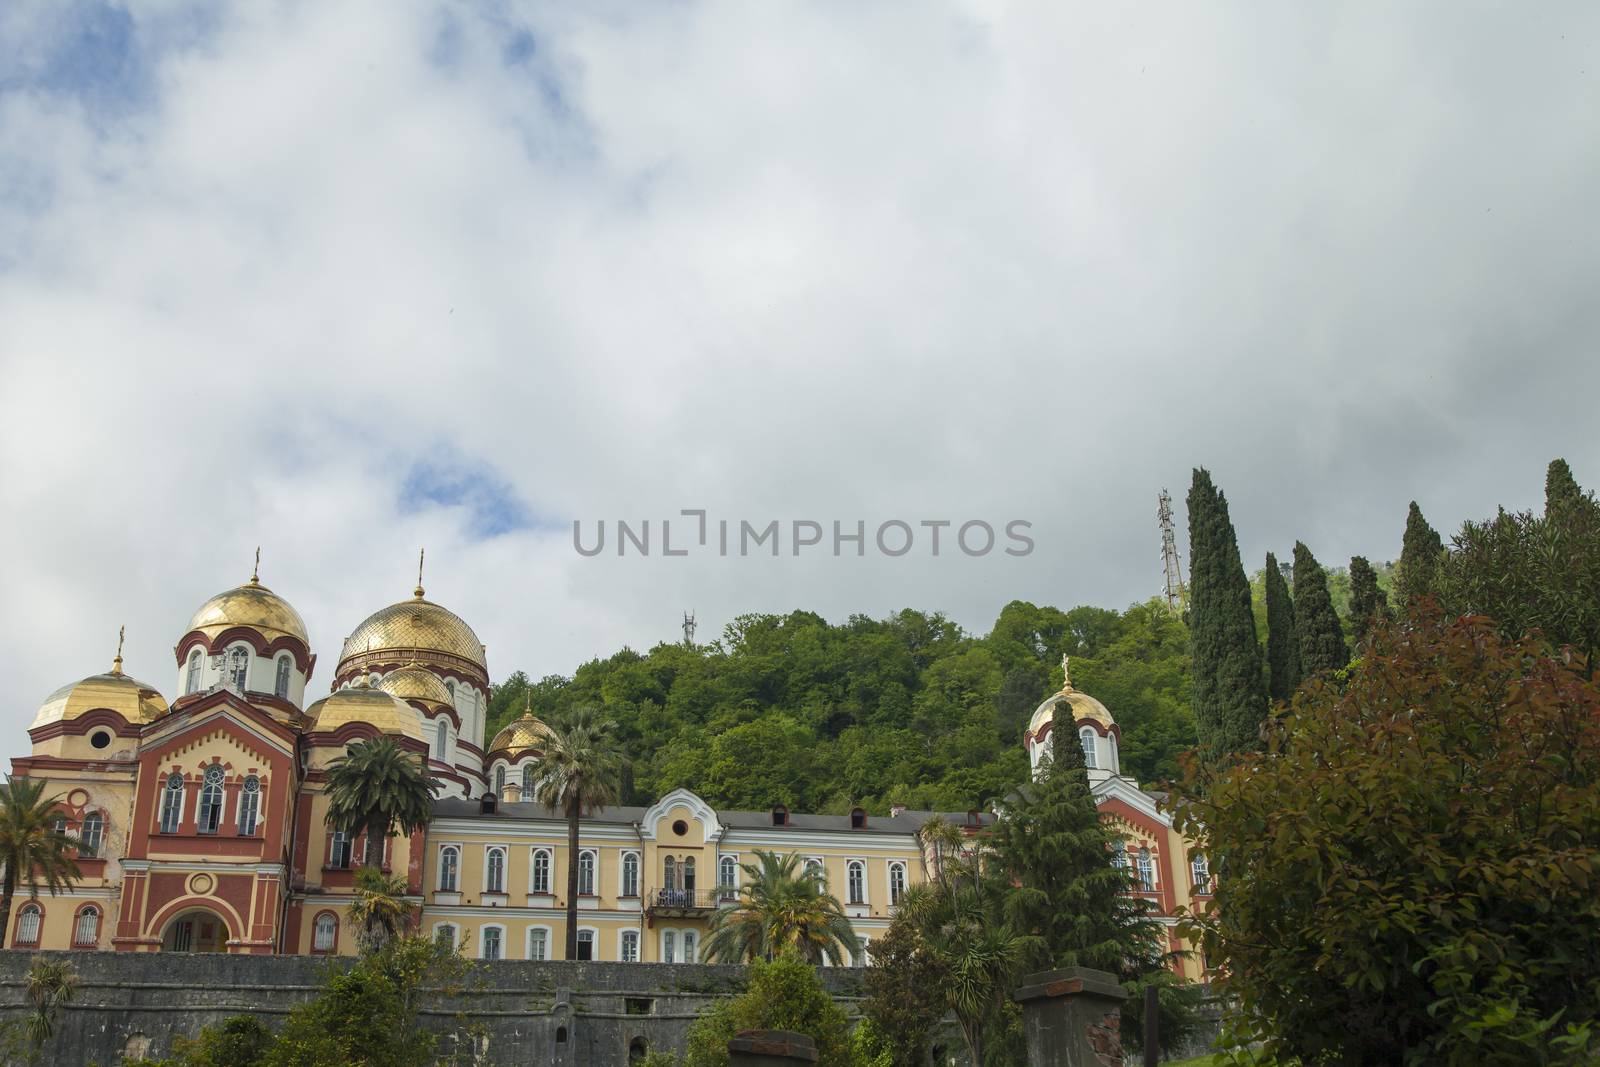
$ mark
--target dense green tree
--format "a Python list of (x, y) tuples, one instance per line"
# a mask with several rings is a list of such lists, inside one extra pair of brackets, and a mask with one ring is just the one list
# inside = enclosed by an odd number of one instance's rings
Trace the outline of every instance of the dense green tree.
[(1364, 641), (1373, 624), (1381, 624), (1389, 619), (1390, 615), (1387, 597), (1379, 585), (1377, 574), (1364, 556), (1356, 556), (1351, 559), (1349, 571), (1351, 588), (1349, 617), (1354, 638), (1358, 645)]
[(565, 959), (578, 959), (578, 904), (579, 894), (578, 863), (581, 818), (597, 809), (618, 803), (622, 785), (622, 757), (615, 741), (616, 724), (589, 708), (579, 708), (554, 721), (542, 752), (533, 761), (534, 799), (552, 810), (562, 812), (568, 820), (567, 905)]
[(872, 942), (872, 960), (863, 977), (866, 997), (862, 1007), (864, 1017), (874, 1024), (880, 1043), (890, 1055), (890, 1067), (923, 1067), (928, 1061), (929, 1043), (947, 1008), (941, 989), (946, 977), (939, 962), (926, 950), (914, 929), (906, 924), (892, 924), (886, 934)]
[(815, 965), (828, 961), (843, 965), (860, 952), (860, 944), (838, 899), (829, 892), (823, 875), (795, 853), (778, 854), (756, 848), (755, 862), (742, 864), (744, 875), (736, 900), (713, 913), (704, 949), (708, 961), (738, 963), (774, 959), (787, 952)]
[(1420, 596), (1433, 595), (1436, 576), (1444, 554), (1443, 544), (1439, 535), (1425, 520), (1416, 502), (1412, 501), (1409, 507), (1403, 540), (1402, 551), (1397, 570), (1397, 584), (1400, 604), (1402, 608)]
[(27, 887), (31, 896), (37, 896), (41, 884), (54, 896), (71, 888), (82, 876), (74, 860), (75, 839), (57, 828), (62, 815), (60, 808), (63, 796), (56, 794), (46, 796), (47, 783), (41, 779), (10, 777), (0, 788), (0, 868), (0, 944), (4, 944), (10, 934), (9, 923), (15, 894), (19, 886)]
[(1297, 541), (1294, 548), (1294, 570), (1295, 626), (1298, 640), (1299, 666), (1305, 677), (1343, 669), (1349, 663), (1349, 651), (1328, 591), (1326, 576), (1323, 569), (1305, 545)]
[(1300, 683), (1299, 641), (1295, 618), (1295, 607), (1288, 587), (1274, 554), (1268, 552), (1264, 571), (1266, 627), (1268, 636), (1266, 656), (1269, 676), (1269, 697), (1276, 702), (1286, 702)]
[(687, 1037), (684, 1067), (725, 1067), (729, 1063), (728, 1042), (743, 1030), (786, 1030), (810, 1036), (817, 1047), (816, 1067), (859, 1067), (851, 1034), (851, 1021), (823, 987), (813, 967), (795, 955), (785, 955), (771, 962), (757, 961), (751, 966), (749, 983), (744, 992), (728, 999), (694, 1022)]
[(1546, 507), (1545, 512), (1547, 519), (1554, 512), (1565, 506), (1578, 503), (1585, 497), (1565, 459), (1556, 458), (1548, 465), (1545, 490)]
[(1236, 1039), (1263, 1042), (1275, 1062), (1391, 1064), (1590, 1063), (1593, 1020), (1600, 1016), (1600, 905), (1594, 860), (1600, 852), (1600, 689), (1538, 640), (1508, 641), (1484, 617), (1443, 615), (1425, 605), (1400, 626), (1379, 629), (1342, 688), (1315, 687), (1298, 694), (1289, 714), (1269, 725), (1263, 757), (1221, 769), (1194, 766), (1176, 810), (1176, 824), (1206, 853), (1218, 875), (1213, 906), (1189, 923), (1219, 973), (1218, 992), (1238, 1003)]
[(327, 790), (329, 802), (325, 820), (329, 826), (353, 837), (365, 831), (365, 866), (381, 868), (385, 844), (396, 829), (407, 835), (427, 826), (433, 815), (433, 785), (428, 778), (417, 755), (402, 748), (391, 735), (383, 735), (370, 740), (351, 743), (346, 754), (329, 764)]
[(1267, 704), (1263, 665), (1252, 612), (1250, 586), (1245, 575), (1224, 494), (1213, 485), (1209, 472), (1196, 468), (1187, 500), (1192, 574), (1189, 587), (1190, 633), (1193, 651), (1193, 706), (1202, 745), (1215, 754), (1255, 747)]

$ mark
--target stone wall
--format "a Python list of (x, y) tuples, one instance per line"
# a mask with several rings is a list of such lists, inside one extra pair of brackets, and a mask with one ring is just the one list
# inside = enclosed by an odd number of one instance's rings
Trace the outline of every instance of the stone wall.
[[(680, 1050), (692, 1019), (744, 987), (744, 968), (706, 965), (501, 961), (478, 964), (465, 992), (455, 997), (434, 996), (423, 1006), (423, 1025), (447, 1035), (444, 1047), (471, 1046), (477, 1063), (499, 1067), (538, 1064), (553, 1067), (624, 1067), (636, 1041), (648, 1050)], [(69, 959), (80, 978), (79, 995), (63, 1009), (57, 1036), (42, 1059), (59, 1067), (90, 1064), (113, 1067), (126, 1056), (162, 1057), (171, 1051), (173, 1038), (242, 1013), (276, 1027), (293, 1007), (315, 995), (330, 962), (308, 957), (205, 954), (39, 953), (0, 951), (0, 1020), (12, 1020), (25, 1012), (24, 976), (35, 955)], [(859, 970), (828, 968), (819, 972), (827, 989), (851, 1012), (861, 995)]]

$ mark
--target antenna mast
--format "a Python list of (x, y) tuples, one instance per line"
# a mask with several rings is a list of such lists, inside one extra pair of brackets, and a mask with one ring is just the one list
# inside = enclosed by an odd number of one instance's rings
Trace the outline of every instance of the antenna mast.
[(1170, 610), (1179, 611), (1186, 600), (1186, 591), (1176, 544), (1170, 493), (1164, 488), (1159, 494), (1158, 517), (1162, 538), (1164, 577), (1164, 595)]
[(693, 612), (685, 612), (683, 616), (682, 629), (683, 627), (683, 642), (686, 647), (693, 647), (696, 627), (696, 620)]

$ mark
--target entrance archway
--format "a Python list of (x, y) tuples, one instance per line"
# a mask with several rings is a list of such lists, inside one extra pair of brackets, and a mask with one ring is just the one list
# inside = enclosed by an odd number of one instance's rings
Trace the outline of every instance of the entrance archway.
[(179, 915), (169, 923), (162, 937), (162, 950), (168, 952), (224, 952), (229, 935), (227, 924), (220, 916), (206, 909), (192, 909)]

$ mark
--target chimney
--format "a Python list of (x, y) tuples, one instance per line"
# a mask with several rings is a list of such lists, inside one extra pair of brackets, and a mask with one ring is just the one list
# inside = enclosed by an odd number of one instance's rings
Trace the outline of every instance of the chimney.
[(892, 805), (890, 811), (890, 818), (896, 818), (904, 814), (906, 810), (905, 805)]

